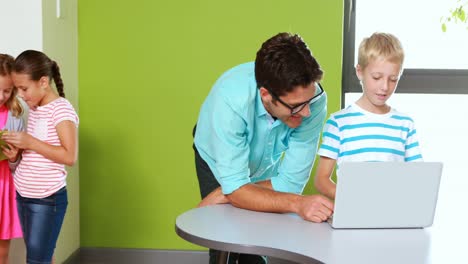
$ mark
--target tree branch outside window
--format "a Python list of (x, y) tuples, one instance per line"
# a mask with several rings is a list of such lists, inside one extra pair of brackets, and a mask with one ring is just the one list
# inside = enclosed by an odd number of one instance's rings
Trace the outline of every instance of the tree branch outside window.
[[(443, 32), (447, 32), (447, 24), (452, 23), (458, 24), (459, 23), (468, 24), (468, 18), (465, 10), (468, 10), (468, 3), (467, 1), (463, 2), (460, 0), (457, 1), (457, 6), (455, 9), (451, 9), (450, 11), (450, 15), (441, 17), (441, 23), (442, 30)], [(466, 28), (468, 31), (468, 26)]]

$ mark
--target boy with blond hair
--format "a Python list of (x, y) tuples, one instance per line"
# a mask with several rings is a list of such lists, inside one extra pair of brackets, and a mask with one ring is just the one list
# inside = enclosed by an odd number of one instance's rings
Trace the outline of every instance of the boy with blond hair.
[(387, 100), (391, 97), (395, 90), (403, 70), (404, 52), (400, 42), (393, 34), (381, 33), (375, 33), (360, 43), (356, 72), (357, 76), (360, 81), (363, 91), (362, 95), (356, 102), (344, 109), (332, 114), (326, 122), (322, 136), (322, 143), (318, 153), (320, 157), (315, 180), (315, 186), (320, 193), (331, 199), (335, 199), (336, 185), (331, 178), (335, 165), (338, 172), (341, 162), (378, 161), (391, 161), (398, 162), (421, 161), (422, 157), (413, 120), (407, 115), (398, 111), (387, 104)]

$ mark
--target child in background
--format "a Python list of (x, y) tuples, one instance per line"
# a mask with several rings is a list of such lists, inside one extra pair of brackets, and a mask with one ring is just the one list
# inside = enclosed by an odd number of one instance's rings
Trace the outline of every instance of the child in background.
[(398, 162), (421, 161), (422, 157), (416, 135), (416, 131), (413, 120), (407, 115), (392, 108), (386, 103), (395, 90), (403, 69), (404, 53), (400, 42), (394, 35), (383, 33), (374, 33), (373, 35), (363, 40), (359, 46), (358, 63), (356, 67), (356, 74), (362, 85), (363, 94), (355, 103), (342, 110), (332, 114), (326, 122), (322, 136), (322, 143), (318, 153), (320, 157), (315, 179), (315, 186), (319, 192), (331, 199), (335, 199), (336, 185), (331, 179), (331, 175), (335, 166), (339, 169), (340, 164), (345, 161), (351, 162), (366, 161), (393, 161)]
[[(27, 252), (27, 263), (51, 263), (57, 240), (63, 221), (68, 202), (67, 198), (65, 165), (71, 166), (75, 163), (77, 156), (77, 136), (78, 116), (69, 101), (64, 98), (63, 84), (57, 63), (40, 51), (27, 50), (20, 54), (15, 60), (12, 71), (12, 78), (20, 96), (30, 106), (27, 132), (10, 132), (1, 137), (8, 143), (18, 148), (23, 149), (22, 158), (14, 174), (14, 181), (17, 192), (17, 205)], [(59, 95), (53, 90), (51, 85), (52, 79), (55, 83)]]
[[(0, 264), (6, 264), (8, 261), (8, 256), (11, 239), (22, 237), (20, 222), (17, 214), (16, 197), (16, 192), (14, 187), (12, 173), (17, 164), (18, 154), (18, 149), (11, 145), (3, 145), (1, 150), (3, 154), (0, 159)], [(4, 54), (0, 54), (0, 129), (8, 131), (22, 131), (24, 128), (24, 122), (22, 118), (23, 110), (21, 105), (16, 96), (17, 91), (13, 84), (11, 77), (11, 71), (14, 61), (12, 56)]]

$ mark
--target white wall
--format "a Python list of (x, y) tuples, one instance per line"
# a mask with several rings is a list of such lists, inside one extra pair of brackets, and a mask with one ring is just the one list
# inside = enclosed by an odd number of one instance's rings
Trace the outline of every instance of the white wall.
[(42, 51), (43, 46), (42, 29), (42, 1), (34, 0), (0, 0), (0, 23), (1, 27), (0, 40), (0, 53), (4, 53), (9, 54), (15, 57), (25, 50), (30, 49), (38, 50)]

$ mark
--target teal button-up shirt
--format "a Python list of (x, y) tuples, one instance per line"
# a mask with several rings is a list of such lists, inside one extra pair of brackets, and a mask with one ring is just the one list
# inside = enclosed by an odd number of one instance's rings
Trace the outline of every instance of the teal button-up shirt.
[(205, 160), (220, 184), (224, 194), (229, 194), (246, 184), (270, 179), (274, 190), (282, 192), (301, 193), (310, 177), (310, 172), (313, 165), (321, 132), (326, 114), (326, 94), (324, 93), (314, 102), (310, 106), (311, 115), (304, 119), (298, 128), (292, 129), (279, 120), (274, 120), (264, 107), (256, 83), (254, 69), (254, 62), (239, 65), (227, 71), (218, 79), (201, 107), (194, 142), (201, 157)]

